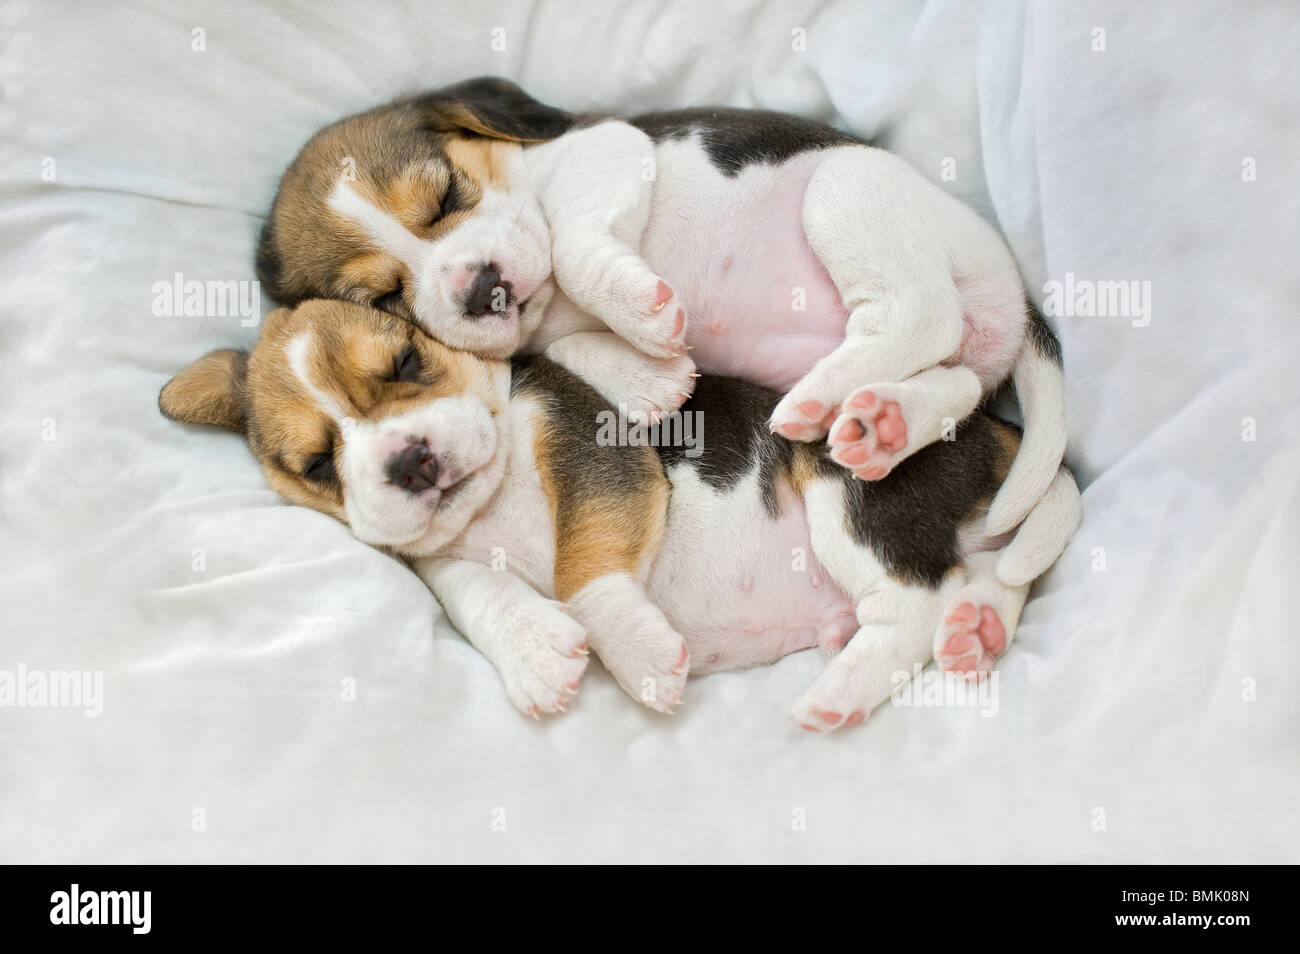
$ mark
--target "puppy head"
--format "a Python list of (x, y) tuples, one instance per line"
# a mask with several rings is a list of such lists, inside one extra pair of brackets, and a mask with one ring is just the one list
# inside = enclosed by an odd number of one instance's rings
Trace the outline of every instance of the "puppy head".
[(478, 79), (350, 117), (321, 130), (305, 146), (283, 176), (258, 248), (258, 274), (269, 295), (288, 306), (309, 298), (339, 298), (366, 304), (419, 323), (442, 343), (487, 357), (507, 358), (536, 327), (552, 290), (549, 231), (540, 206), (525, 182), (522, 145), (560, 136), (573, 122), (566, 114), (538, 103), (513, 85), (498, 79)]
[(360, 540), (408, 556), (427, 556), (460, 533), (498, 487), (506, 466), (509, 365), (443, 347), (410, 323), (376, 310), (345, 302), (309, 301), (292, 310), (279, 308), (265, 319), (262, 335), (251, 354), (232, 349), (210, 352), (182, 371), (163, 388), (158, 403), (164, 415), (176, 421), (224, 426), (244, 433), (271, 486), (291, 502), (325, 512), (348, 524)]

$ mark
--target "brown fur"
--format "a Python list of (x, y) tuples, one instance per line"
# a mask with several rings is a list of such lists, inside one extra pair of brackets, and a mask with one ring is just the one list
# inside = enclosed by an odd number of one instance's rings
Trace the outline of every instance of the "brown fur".
[(204, 355), (167, 383), (159, 394), (159, 407), (165, 416), (178, 421), (209, 424), (239, 431), (245, 428), (244, 381), (247, 371), (247, 353), (234, 349), (221, 349)]
[(534, 459), (552, 510), (556, 548), (554, 587), (558, 599), (565, 600), (599, 577), (610, 573), (625, 572), (638, 576), (657, 551), (667, 519), (669, 485), (662, 461), (652, 446), (605, 446), (597, 440), (596, 416), (609, 405), (584, 382), (543, 357), (535, 357), (515, 364), (511, 390), (532, 395), (543, 407), (534, 424)]
[(564, 465), (560, 442), (572, 443), (575, 435), (558, 433), (550, 420), (539, 425), (534, 439), (534, 456), (553, 512), (556, 546), (554, 585), (557, 599), (567, 600), (597, 578), (612, 573), (624, 572), (636, 576), (657, 550), (666, 523), (669, 486), (651, 448), (620, 448), (624, 456), (643, 452), (649, 471), (659, 478), (643, 481), (641, 495), (627, 496), (623, 488), (594, 486)]
[(505, 189), (509, 187), (508, 167), (514, 154), (519, 152), (521, 147), (514, 142), (484, 138), (453, 138), (446, 143), (446, 150), (449, 160), (476, 184), (489, 186), (495, 189)]

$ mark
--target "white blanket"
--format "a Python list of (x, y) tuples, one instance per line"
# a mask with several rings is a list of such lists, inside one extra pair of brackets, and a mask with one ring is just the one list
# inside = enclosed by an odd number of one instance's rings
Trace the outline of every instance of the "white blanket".
[[(1285, 5), (977, 5), (959, 2), (650, 4), (511, 2), (259, 5), (188, 2), (49, 4), (15, 1), (0, 7), (0, 429), (0, 673), (102, 672), (101, 715), (14, 698), (0, 710), (0, 861), (587, 860), (1095, 861), (1300, 860), (1298, 756), (1300, 641), (1286, 603), (1300, 579), (1300, 323), (1297, 319), (1300, 29)], [(634, 705), (594, 664), (570, 713), (535, 725), (512, 710), (492, 668), (450, 627), (425, 587), (399, 563), (354, 541), (338, 522), (278, 500), (238, 436), (165, 422), (154, 407), (160, 385), (204, 350), (254, 341), (239, 318), (155, 315), (155, 282), (251, 280), (255, 235), (281, 169), (319, 125), (397, 95), (484, 73), (505, 75), (554, 105), (631, 111), (718, 102), (789, 109), (884, 141), (1002, 225), (1036, 294), (1048, 283), (1150, 282), (1148, 314), (1057, 314), (1069, 381), (1070, 461), (1085, 488), (1083, 528), (1053, 571), (1036, 586), (1013, 647), (999, 667), (996, 716), (971, 706), (883, 707), (861, 728), (816, 738), (783, 719), (787, 707), (825, 664), (813, 651), (762, 669), (694, 680), (680, 714), (661, 718)]]

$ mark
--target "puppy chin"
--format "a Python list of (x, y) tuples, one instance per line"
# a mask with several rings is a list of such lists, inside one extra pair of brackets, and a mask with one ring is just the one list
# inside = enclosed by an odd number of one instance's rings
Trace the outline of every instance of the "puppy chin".
[(439, 499), (433, 501), (424, 531), (405, 543), (389, 547), (404, 557), (415, 558), (431, 556), (458, 536), (489, 500), (501, 482), (505, 472), (507, 440), (499, 440), (495, 456), (486, 464), (464, 477), (453, 487), (442, 493)]

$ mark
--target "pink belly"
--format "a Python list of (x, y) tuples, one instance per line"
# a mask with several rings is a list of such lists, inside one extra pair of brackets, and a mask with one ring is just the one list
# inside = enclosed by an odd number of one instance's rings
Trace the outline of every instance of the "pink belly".
[(657, 241), (653, 219), (642, 251), (650, 266), (668, 279), (688, 313), (687, 342), (697, 365), (705, 372), (740, 377), (784, 392), (844, 339), (847, 314), (838, 291), (808, 245), (802, 223), (802, 203), (812, 164), (795, 163), (768, 188), (742, 198), (724, 221), (695, 222), (690, 242)]
[[(719, 520), (682, 510), (695, 506), (675, 493), (665, 543), (652, 571), (648, 588), (651, 597), (686, 640), (693, 674), (769, 664), (791, 653), (827, 643), (842, 644), (858, 629), (852, 601), (813, 556), (803, 501), (786, 487), (778, 491), (783, 511), (776, 520), (738, 511)], [(715, 518), (723, 507), (709, 507)]]

